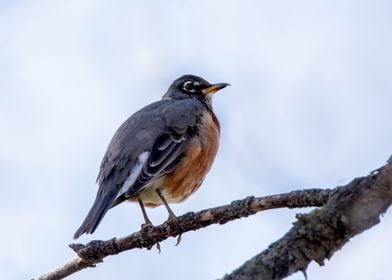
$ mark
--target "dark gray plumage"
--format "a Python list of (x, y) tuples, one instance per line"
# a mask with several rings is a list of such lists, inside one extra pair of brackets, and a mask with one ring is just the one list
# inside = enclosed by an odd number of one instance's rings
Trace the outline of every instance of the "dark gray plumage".
[[(146, 106), (132, 115), (118, 128), (111, 141), (103, 158), (97, 180), (99, 187), (93, 206), (79, 229), (75, 232), (74, 239), (85, 233), (92, 233), (108, 210), (141, 191), (150, 181), (155, 180), (172, 171), (181, 161), (192, 137), (198, 133), (198, 127), (203, 112), (211, 109), (211, 103), (209, 95), (201, 96), (192, 92), (184, 91), (182, 87), (186, 80), (196, 81), (202, 89), (212, 85), (201, 78), (189, 74), (176, 80), (169, 88), (163, 99)], [(125, 192), (121, 193), (123, 186), (131, 172), (138, 163), (139, 156), (144, 152), (148, 152), (148, 157), (136, 179)]]

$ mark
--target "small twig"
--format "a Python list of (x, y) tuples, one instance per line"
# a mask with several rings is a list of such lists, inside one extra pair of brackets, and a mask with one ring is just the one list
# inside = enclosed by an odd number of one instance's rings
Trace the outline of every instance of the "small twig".
[(248, 197), (244, 199), (235, 201), (228, 205), (221, 206), (200, 211), (195, 213), (191, 212), (175, 218), (161, 225), (145, 227), (141, 230), (125, 237), (103, 241), (98, 240), (92, 241), (85, 245), (81, 244), (71, 244), (70, 247), (78, 254), (77, 258), (67, 263), (54, 271), (38, 277), (41, 280), (45, 280), (62, 279), (82, 269), (94, 266), (108, 256), (113, 255), (136, 248), (145, 248), (150, 249), (155, 245), (164, 240), (170, 237), (180, 236), (186, 232), (206, 227), (213, 224), (224, 224), (230, 221), (251, 215), (264, 210), (279, 208), (292, 208), (322, 206), (327, 202), (330, 196), (333, 191), (328, 189), (309, 189), (307, 190), (295, 191), (283, 194), (257, 198), (253, 197)]

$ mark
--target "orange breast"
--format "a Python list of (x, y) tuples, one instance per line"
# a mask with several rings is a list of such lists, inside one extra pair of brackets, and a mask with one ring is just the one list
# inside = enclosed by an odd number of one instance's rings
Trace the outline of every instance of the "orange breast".
[(218, 120), (214, 114), (209, 112), (204, 115), (201, 121), (200, 134), (193, 141), (183, 160), (173, 172), (165, 176), (164, 183), (165, 188), (162, 190), (165, 197), (169, 202), (181, 202), (198, 189), (210, 169), (218, 150), (220, 129)]

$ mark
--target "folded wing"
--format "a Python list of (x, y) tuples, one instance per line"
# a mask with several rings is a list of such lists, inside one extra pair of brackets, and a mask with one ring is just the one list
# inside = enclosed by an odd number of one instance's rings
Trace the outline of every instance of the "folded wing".
[(97, 181), (99, 185), (97, 196), (91, 209), (83, 223), (73, 237), (77, 238), (84, 233), (93, 233), (101, 220), (108, 210), (144, 189), (148, 183), (172, 171), (182, 159), (189, 143), (194, 135), (198, 133), (198, 126), (202, 113), (206, 109), (202, 103), (196, 100), (185, 99), (187, 100), (162, 100), (149, 105), (132, 115), (118, 130), (112, 140), (102, 161)]

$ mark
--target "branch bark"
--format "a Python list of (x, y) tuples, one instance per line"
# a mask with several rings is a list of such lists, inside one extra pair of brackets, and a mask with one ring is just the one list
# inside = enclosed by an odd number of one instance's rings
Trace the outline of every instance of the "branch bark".
[(332, 190), (325, 189), (310, 189), (301, 191), (294, 191), (289, 193), (258, 198), (250, 197), (240, 200), (234, 201), (230, 204), (200, 211), (187, 213), (161, 225), (142, 228), (141, 230), (132, 234), (118, 239), (114, 238), (106, 241), (96, 240), (92, 241), (85, 245), (81, 244), (70, 244), (69, 246), (77, 253), (78, 257), (52, 272), (46, 274), (37, 278), (40, 280), (51, 280), (64, 278), (78, 271), (89, 267), (93, 267), (98, 263), (102, 262), (105, 257), (118, 254), (122, 252), (136, 248), (145, 248), (150, 249), (155, 245), (164, 240), (170, 237), (180, 236), (186, 232), (206, 227), (213, 224), (223, 224), (229, 221), (248, 216), (264, 210), (279, 208), (292, 208), (316, 206), (320, 206), (326, 203)]
[(308, 214), (297, 215), (297, 221), (285, 236), (271, 245), (266, 250), (254, 257), (230, 274), (224, 276), (222, 280), (240, 280), (261, 279), (266, 280), (281, 279), (299, 271), (306, 273), (307, 267), (311, 261), (315, 261), (322, 266), (325, 259), (330, 259), (336, 251), (343, 247), (352, 237), (372, 227), (380, 222), (380, 217), (392, 203), (392, 164), (390, 163), (366, 177), (355, 179), (346, 186), (337, 188), (333, 192), (327, 204), (320, 208), (314, 210)]
[(155, 245), (159, 246), (159, 242), (171, 237), (180, 236), (189, 231), (203, 228), (213, 224), (221, 224), (266, 210), (278, 208), (323, 207), (313, 211), (309, 214), (297, 216), (298, 220), (293, 227), (284, 237), (273, 244), (266, 250), (250, 260), (231, 274), (227, 275), (222, 279), (280, 279), (297, 271), (305, 271), (309, 263), (313, 260), (321, 264), (325, 258), (330, 258), (334, 252), (340, 248), (353, 236), (378, 223), (380, 214), (385, 212), (392, 202), (392, 168), (390, 163), (366, 177), (356, 179), (346, 186), (333, 189), (312, 189), (296, 191), (283, 194), (257, 198), (251, 197), (235, 201), (230, 204), (200, 211), (187, 213), (175, 219), (157, 226), (144, 227), (139, 231), (127, 236), (104, 241), (94, 240), (85, 245), (81, 244), (71, 244), (69, 245), (79, 256), (56, 270), (36, 278), (42, 280), (62, 279), (78, 271), (89, 267), (93, 267), (98, 263), (102, 262), (105, 257), (136, 248), (145, 248), (150, 249)]

